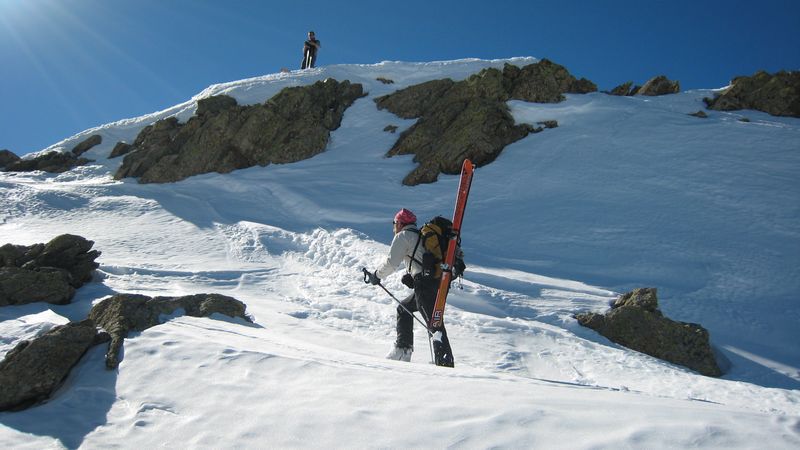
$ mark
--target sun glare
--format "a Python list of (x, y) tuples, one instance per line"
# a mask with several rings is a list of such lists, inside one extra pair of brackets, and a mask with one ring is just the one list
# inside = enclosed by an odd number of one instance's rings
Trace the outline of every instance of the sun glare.
[(29, 12), (36, 7), (35, 3), (41, 3), (36, 0), (0, 0), (0, 14), (4, 15), (22, 12)]

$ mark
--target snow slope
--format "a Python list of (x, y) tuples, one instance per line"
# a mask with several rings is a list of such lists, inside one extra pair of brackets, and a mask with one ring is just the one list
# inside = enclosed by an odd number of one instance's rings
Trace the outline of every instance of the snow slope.
[[(431, 366), (427, 341), (418, 326), (412, 363), (383, 360), (393, 341), (395, 304), (384, 292), (361, 282), (360, 267), (375, 268), (389, 249), (392, 215), (403, 206), (423, 217), (451, 213), (458, 177), (443, 176), (433, 185), (406, 187), (400, 181), (414, 166), (411, 157), (383, 158), (398, 135), (381, 131), (391, 123), (405, 129), (414, 123), (377, 110), (372, 99), (403, 87), (438, 78), (462, 79), (485, 67), (533, 63), (533, 58), (332, 66), (213, 85), (188, 102), (160, 112), (95, 128), (50, 147), (67, 150), (90, 134), (102, 134), (103, 143), (86, 154), (97, 162), (61, 175), (0, 173), (0, 243), (32, 244), (68, 232), (88, 237), (102, 253), (97, 279), (80, 290), (71, 306), (30, 305), (0, 308), (0, 354), (64, 321), (84, 318), (92, 304), (116, 292), (164, 295), (217, 292), (245, 301), (255, 325), (220, 317), (201, 319), (178, 316), (126, 340), (124, 358), (117, 372), (103, 369), (103, 347), (91, 350), (51, 401), (19, 413), (0, 413), (0, 446), (8, 448), (80, 447), (283, 448), (797, 448), (800, 444), (800, 352), (798, 348), (800, 273), (800, 119), (772, 117), (759, 112), (711, 113), (709, 119), (692, 118), (710, 89), (654, 98), (569, 95), (567, 101), (551, 105), (509, 102), (517, 122), (557, 119), (560, 126), (509, 145), (495, 162), (477, 170), (464, 225), (463, 243), (469, 266), (462, 289), (452, 290), (445, 318), (456, 358), (455, 370)], [(110, 178), (122, 159), (106, 159), (117, 140), (132, 141), (143, 127), (164, 116), (191, 117), (198, 98), (226, 92), (243, 104), (262, 102), (285, 87), (307, 84), (330, 77), (363, 83), (368, 94), (347, 111), (326, 152), (304, 162), (197, 176), (175, 184), (145, 185)], [(605, 310), (617, 294), (641, 286), (658, 287), (662, 308), (670, 318), (704, 324), (729, 371), (722, 379), (710, 378), (623, 348), (576, 324), (575, 312)], [(396, 274), (384, 283), (396, 295), (407, 295)], [(376, 77), (392, 78), (396, 84), (384, 86)]]

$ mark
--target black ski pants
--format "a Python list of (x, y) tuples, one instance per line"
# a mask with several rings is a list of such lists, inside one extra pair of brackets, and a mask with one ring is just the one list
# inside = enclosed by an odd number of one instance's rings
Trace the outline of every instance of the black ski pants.
[(315, 68), (316, 57), (316, 53), (315, 49), (305, 49), (303, 60), (301, 64), (301, 69)]
[[(401, 306), (397, 307), (397, 322), (396, 326), (397, 336), (395, 346), (400, 347), (413, 347), (413, 331), (414, 319), (406, 310), (412, 312), (421, 311), (423, 322), (428, 323), (436, 300), (440, 279), (436, 278), (424, 277), (420, 274), (414, 277), (414, 292), (401, 302), (405, 309)], [(440, 328), (431, 330), (434, 334), (433, 342), (435, 361), (437, 365), (453, 367), (453, 359), (452, 352), (445, 328), (443, 324)]]

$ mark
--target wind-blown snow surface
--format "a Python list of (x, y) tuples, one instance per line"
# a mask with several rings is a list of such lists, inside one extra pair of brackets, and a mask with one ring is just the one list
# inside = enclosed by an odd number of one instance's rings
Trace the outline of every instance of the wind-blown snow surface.
[[(116, 292), (168, 296), (214, 291), (244, 300), (256, 322), (178, 317), (127, 339), (119, 371), (105, 371), (101, 346), (90, 351), (51, 401), (22, 412), (0, 414), (0, 446), (7, 448), (82, 447), (310, 448), (798, 448), (800, 444), (800, 309), (797, 296), (800, 291), (800, 120), (755, 112), (711, 113), (708, 120), (690, 116), (713, 91), (696, 91), (656, 98), (570, 95), (560, 104), (509, 103), (517, 122), (558, 119), (559, 128), (532, 135), (506, 148), (497, 161), (476, 171), (462, 238), (469, 266), (462, 289), (452, 290), (445, 318), (457, 361), (455, 370), (431, 366), (427, 341), (417, 325), (416, 350), (411, 364), (382, 359), (393, 343), (395, 304), (383, 291), (361, 282), (360, 267), (375, 268), (389, 248), (392, 214), (401, 207), (413, 208), (421, 218), (451, 214), (458, 177), (442, 176), (436, 184), (405, 188), (400, 181), (414, 166), (411, 157), (383, 158), (398, 135), (381, 131), (391, 123), (404, 130), (414, 123), (377, 110), (372, 99), (418, 82), (447, 77), (459, 80), (488, 66), (500, 67), (509, 60), (447, 62), (333, 66), (212, 86), (196, 98), (225, 93), (245, 104), (262, 102), (282, 89), (331, 77), (363, 83), (370, 95), (351, 106), (325, 153), (304, 162), (198, 176), (175, 184), (145, 185), (111, 178), (122, 159), (106, 159), (117, 140), (132, 141), (144, 125), (173, 114), (185, 121), (193, 114), (196, 99), (161, 112), (96, 128), (53, 146), (67, 150), (90, 134), (101, 133), (104, 142), (86, 155), (98, 162), (61, 175), (0, 173), (0, 243), (33, 244), (67, 232), (88, 237), (102, 253), (97, 280), (81, 289), (71, 306), (38, 304), (0, 309), (0, 351), (3, 355), (20, 340), (37, 336), (59, 323), (84, 318), (92, 304)], [(578, 325), (572, 315), (584, 311), (604, 311), (619, 292), (645, 286), (658, 287), (663, 311), (674, 319), (705, 324), (729, 371), (722, 379), (709, 378), (621, 347)], [(390, 291), (406, 296), (397, 274), (384, 281)], [(521, 66), (536, 60), (521, 57), (509, 61)], [(376, 77), (392, 78), (396, 84), (384, 86)]]

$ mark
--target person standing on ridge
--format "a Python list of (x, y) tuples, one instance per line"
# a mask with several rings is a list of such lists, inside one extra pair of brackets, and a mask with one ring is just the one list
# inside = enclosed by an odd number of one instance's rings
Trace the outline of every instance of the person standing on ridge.
[(315, 31), (308, 31), (308, 40), (305, 41), (303, 49), (304, 54), (301, 66), (301, 69), (314, 68), (316, 60), (318, 50), (321, 46), (321, 42), (315, 38)]
[[(397, 307), (396, 340), (393, 349), (386, 355), (387, 359), (410, 361), (413, 351), (413, 312), (420, 311), (426, 324), (430, 322), (430, 315), (433, 309), (441, 279), (441, 273), (437, 276), (423, 272), (423, 259), (427, 250), (422, 243), (422, 235), (416, 224), (417, 219), (413, 212), (404, 208), (395, 215), (393, 223), (394, 236), (388, 256), (381, 266), (372, 273), (367, 272), (369, 278), (368, 282), (374, 285), (380, 284), (381, 280), (395, 272), (402, 263), (406, 270), (406, 274), (403, 278), (403, 284), (414, 289), (414, 293), (410, 295)], [(453, 367), (453, 357), (446, 331), (443, 325), (440, 329), (427, 331), (433, 333), (435, 364), (443, 366)], [(455, 266), (454, 275), (459, 276), (463, 273), (464, 265), (459, 249), (459, 263)]]

